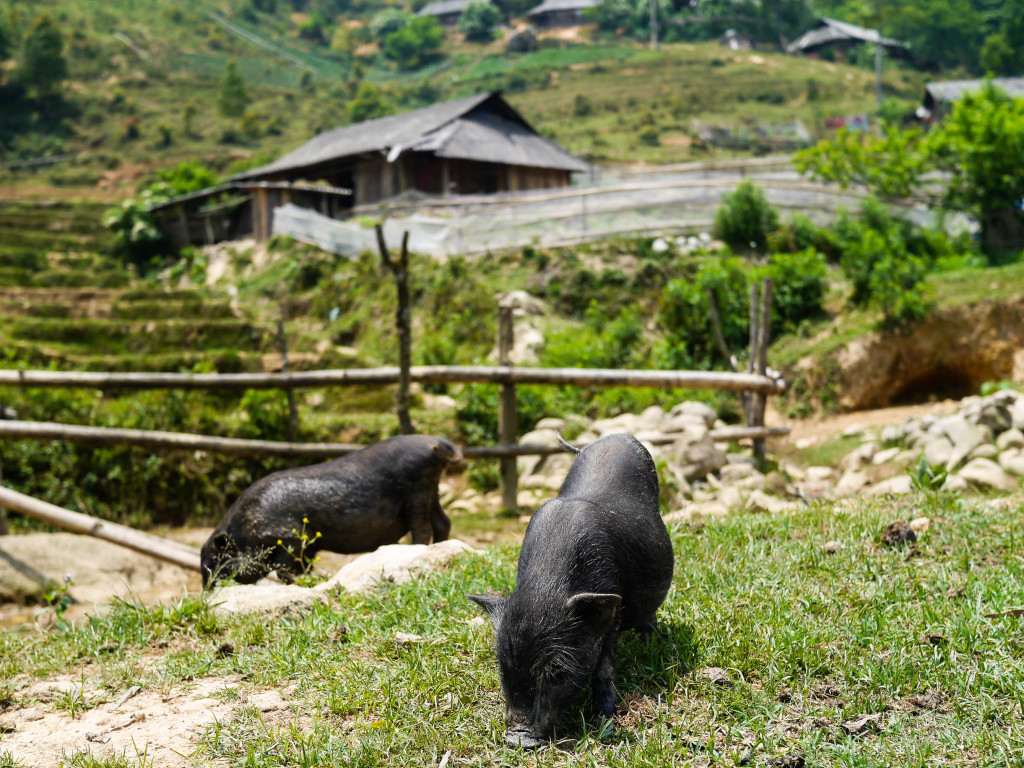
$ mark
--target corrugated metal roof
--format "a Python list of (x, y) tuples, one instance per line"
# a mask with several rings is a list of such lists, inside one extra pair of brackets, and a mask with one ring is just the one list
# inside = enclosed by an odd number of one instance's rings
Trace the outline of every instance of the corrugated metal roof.
[[(539, 135), (496, 91), (459, 100), (437, 104), (412, 112), (380, 118), (336, 129), (319, 135), (299, 148), (270, 164), (233, 177), (237, 180), (257, 178), (303, 169), (341, 158), (371, 152), (384, 152), (396, 156), (414, 146), (428, 146), (424, 142), (428, 137), (457, 121), (491, 126), (490, 132), (476, 131), (465, 135), (474, 137), (457, 143), (464, 148), (473, 143), (473, 158), (488, 162), (511, 163), (510, 157), (516, 157), (515, 165), (576, 171), (589, 169), (587, 165), (567, 151)], [(493, 118), (501, 120), (501, 130), (515, 132), (502, 140)]]
[(421, 16), (438, 16), (463, 12), (471, 3), (480, 2), (491, 4), (492, 0), (437, 0), (426, 5), (417, 13)]
[[(965, 93), (981, 89), (986, 82), (985, 78), (969, 80), (948, 81), (934, 82), (926, 84), (926, 91), (936, 102), (953, 102), (959, 100)], [(1015, 78), (993, 78), (991, 81), (994, 86), (1002, 90), (1012, 97), (1024, 97), (1024, 76)]]
[(877, 30), (869, 29), (852, 24), (832, 19), (822, 18), (817, 26), (805, 33), (787, 46), (787, 51), (791, 53), (806, 50), (839, 40), (856, 40), (864, 42), (880, 42), (883, 46), (904, 48), (903, 44), (895, 40), (882, 37)]
[(531, 9), (527, 15), (530, 16), (543, 13), (561, 11), (583, 10), (597, 6), (598, 0), (545, 0), (541, 4)]
[(495, 114), (484, 113), (457, 120), (425, 137), (419, 142), (410, 146), (409, 150), (433, 152), (439, 157), (523, 166), (550, 168), (579, 172), (590, 170), (588, 165), (552, 141), (521, 125), (509, 121)]

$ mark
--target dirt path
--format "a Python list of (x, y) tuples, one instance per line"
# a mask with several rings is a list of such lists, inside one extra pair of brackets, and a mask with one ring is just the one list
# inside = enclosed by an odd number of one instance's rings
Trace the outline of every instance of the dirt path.
[(919, 404), (840, 414), (820, 419), (790, 420), (770, 407), (766, 415), (766, 423), (770, 426), (790, 425), (792, 430), (789, 436), (779, 441), (782, 444), (794, 445), (799, 440), (810, 440), (814, 442), (820, 442), (841, 434), (847, 429), (858, 426), (866, 428), (890, 425), (900, 425), (910, 418), (928, 415), (948, 415), (954, 413), (959, 407), (959, 400), (944, 400), (931, 403)]

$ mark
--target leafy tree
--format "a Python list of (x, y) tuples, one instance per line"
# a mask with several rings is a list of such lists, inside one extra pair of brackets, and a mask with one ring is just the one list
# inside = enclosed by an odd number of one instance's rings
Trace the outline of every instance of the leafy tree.
[(722, 204), (716, 214), (715, 227), (716, 235), (736, 250), (763, 250), (767, 244), (768, 234), (778, 228), (778, 212), (768, 204), (765, 194), (749, 181), (744, 181), (734, 191), (723, 196)]
[(213, 170), (197, 161), (183, 161), (172, 168), (157, 170), (158, 184), (166, 185), (162, 187), (155, 185), (149, 189), (161, 196), (172, 197), (188, 194), (215, 186), (217, 182), (217, 177)]
[(798, 253), (786, 254), (773, 254), (766, 269), (766, 275), (772, 279), (774, 284), (772, 307), (773, 332), (778, 333), (795, 328), (802, 320), (815, 318), (822, 313), (822, 304), (827, 288), (827, 272), (825, 257), (811, 248)]
[(404, 27), (388, 35), (385, 40), (384, 51), (386, 56), (396, 62), (400, 69), (407, 70), (416, 69), (438, 55), (445, 34), (434, 17), (422, 16), (413, 19)]
[(22, 80), (40, 96), (50, 96), (56, 94), (62, 81), (66, 78), (68, 73), (66, 60), (64, 56), (64, 43), (59, 28), (50, 14), (44, 12), (32, 23), (23, 41), (20, 71)]
[(223, 116), (230, 117), (238, 117), (242, 115), (250, 102), (249, 97), (245, 89), (242, 77), (236, 61), (232, 59), (227, 62), (221, 81), (220, 90), (218, 96), (218, 109)]
[(376, 14), (371, 20), (369, 26), (371, 34), (378, 42), (383, 43), (388, 36), (406, 27), (415, 17), (409, 12), (396, 8), (389, 8)]
[(488, 42), (492, 40), (494, 35), (494, 28), (501, 22), (501, 13), (497, 7), (487, 2), (472, 2), (464, 10), (459, 20), (458, 30), (465, 35), (466, 39), (475, 42)]
[(369, 82), (363, 82), (359, 87), (355, 96), (348, 106), (349, 119), (353, 122), (360, 122), (394, 113), (394, 108), (380, 88)]

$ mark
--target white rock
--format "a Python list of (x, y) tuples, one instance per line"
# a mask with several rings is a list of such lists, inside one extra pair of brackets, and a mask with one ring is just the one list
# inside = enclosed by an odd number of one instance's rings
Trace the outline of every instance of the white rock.
[(544, 301), (522, 290), (514, 290), (508, 292), (503, 295), (499, 302), (501, 306), (509, 306), (521, 311), (525, 314), (536, 315), (543, 315), (547, 313), (547, 307)]
[(652, 243), (651, 248), (652, 252), (660, 254), (668, 251), (670, 247), (669, 243), (663, 238), (657, 238)]
[(893, 463), (899, 466), (906, 467), (919, 461), (920, 456), (919, 452), (912, 450), (903, 450), (893, 459)]
[(719, 470), (719, 476), (722, 481), (728, 483), (736, 482), (743, 479), (756, 475), (760, 475), (756, 468), (746, 463), (728, 463)]
[(824, 481), (831, 480), (834, 476), (834, 470), (830, 467), (816, 466), (806, 467), (806, 478), (810, 481)]
[(994, 444), (988, 443), (984, 443), (974, 448), (967, 456), (968, 460), (976, 458), (996, 459), (999, 454), (999, 450)]
[(875, 465), (881, 465), (895, 459), (903, 451), (898, 446), (886, 449), (876, 452), (870, 462)]
[(591, 429), (603, 437), (610, 434), (623, 433), (634, 434), (638, 429), (639, 417), (633, 414), (621, 414), (613, 418), (594, 421), (591, 425)]
[(640, 415), (638, 421), (638, 430), (657, 430), (667, 413), (660, 406), (654, 405), (645, 409)]
[(794, 503), (788, 502), (760, 491), (754, 490), (747, 499), (746, 508), (751, 511), (762, 512), (773, 514), (781, 514), (795, 509), (799, 506)]
[(717, 419), (717, 413), (709, 406), (705, 403), (697, 401), (687, 401), (676, 404), (670, 411), (670, 416), (679, 416), (684, 414), (700, 416), (705, 422), (709, 429), (713, 427)]
[(721, 489), (717, 496), (719, 502), (730, 509), (738, 509), (742, 507), (744, 502), (744, 496), (738, 488), (731, 486), (726, 486)]
[(703, 417), (697, 414), (689, 413), (683, 413), (675, 415), (669, 414), (664, 417), (660, 423), (659, 428), (661, 432), (669, 434), (686, 431), (697, 432), (701, 431), (706, 433), (710, 429)]
[(804, 437), (802, 438), (798, 438), (795, 442), (795, 446), (797, 450), (805, 450), (809, 448), (817, 442), (811, 438)]
[[(523, 445), (533, 444), (537, 445), (552, 446), (558, 445), (558, 430), (546, 427), (536, 429), (523, 435), (518, 444)], [(521, 478), (534, 473), (545, 457), (541, 456), (518, 456), (517, 461), (517, 471)]]
[(839, 480), (831, 492), (836, 498), (844, 498), (852, 495), (860, 491), (869, 481), (866, 473), (859, 470), (849, 470)]
[(930, 518), (922, 516), (914, 519), (910, 521), (910, 528), (915, 531), (915, 533), (921, 534), (927, 531), (931, 524)]
[(1024, 477), (1024, 453), (1018, 449), (1011, 449), (1001, 453), (998, 459), (998, 464), (1009, 473), (1019, 477)]
[(739, 481), (735, 486), (742, 490), (752, 491), (757, 490), (761, 491), (765, 490), (767, 484), (767, 480), (766, 476), (760, 473), (756, 473)]
[(869, 487), (863, 491), (863, 495), (867, 496), (890, 495), (900, 495), (909, 493), (912, 489), (912, 482), (910, 476), (906, 474), (901, 474), (875, 484)]
[(1018, 398), (1010, 408), (1010, 412), (1012, 423), (1012, 427), (1023, 432), (1024, 432), (1024, 398)]
[(943, 431), (953, 445), (953, 451), (945, 463), (947, 471), (952, 471), (980, 444), (992, 441), (992, 431), (986, 426), (979, 424), (973, 424), (961, 415), (954, 415), (941, 420), (940, 423)]
[(988, 459), (978, 458), (970, 461), (959, 471), (959, 475), (972, 484), (982, 486), (994, 488), (1003, 491), (1013, 491), (1018, 489), (1019, 483), (996, 463)]
[(893, 425), (888, 425), (881, 430), (880, 437), (883, 444), (892, 445), (901, 441), (904, 435), (900, 427)]
[[(538, 421), (534, 428), (534, 432), (544, 432), (548, 431), (561, 432), (566, 427), (566, 419), (555, 417), (545, 417)], [(534, 434), (532, 432), (527, 434)]]
[(449, 540), (429, 545), (404, 544), (386, 545), (344, 566), (334, 577), (308, 591), (324, 593), (339, 587), (358, 594), (368, 592), (384, 581), (401, 584), (410, 581), (419, 574), (442, 568), (453, 559), (465, 553), (477, 551), (458, 539)]
[(779, 467), (780, 471), (786, 476), (797, 481), (805, 479), (807, 477), (807, 473), (803, 468), (788, 462), (780, 462)]
[(1005, 451), (1012, 448), (1024, 448), (1024, 432), (1016, 428), (1012, 428), (999, 435), (996, 441), (996, 445), (999, 451)]
[(865, 428), (862, 424), (856, 423), (845, 428), (842, 432), (842, 436), (847, 437), (851, 437), (860, 436), (864, 432)]
[(970, 483), (964, 478), (959, 475), (954, 474), (949, 476), (948, 474), (942, 486), (942, 490), (954, 492), (965, 491), (970, 487)]
[(297, 614), (318, 602), (326, 602), (327, 596), (323, 592), (295, 585), (278, 584), (252, 585), (227, 586), (214, 592), (210, 599), (210, 603), (215, 613), (222, 616), (256, 613), (278, 616)]
[(933, 467), (945, 465), (953, 455), (954, 449), (952, 442), (943, 435), (930, 437), (925, 444), (923, 455), (928, 464)]
[(840, 467), (844, 470), (851, 470), (860, 469), (869, 464), (878, 450), (878, 444), (872, 441), (864, 443), (845, 456), (840, 462)]

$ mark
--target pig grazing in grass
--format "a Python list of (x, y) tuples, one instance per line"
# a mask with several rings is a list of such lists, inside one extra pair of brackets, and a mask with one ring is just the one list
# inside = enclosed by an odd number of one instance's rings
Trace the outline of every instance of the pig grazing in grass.
[(656, 628), (656, 611), (670, 588), (674, 561), (670, 540), (659, 510), (659, 485), (655, 465), (648, 451), (631, 435), (619, 434), (603, 437), (579, 451), (557, 498), (542, 504), (527, 527), (519, 560), (516, 586), (511, 596), (485, 595), (468, 596), (488, 613), (496, 631), (496, 649), (506, 708), (507, 739), (510, 744), (532, 749), (549, 736), (560, 712), (580, 697), (590, 683), (594, 713), (610, 719), (614, 713), (613, 661), (619, 631), (632, 628), (647, 638)]
[(441, 437), (409, 435), (391, 438), (337, 459), (316, 465), (276, 472), (256, 482), (242, 493), (201, 549), (201, 569), (204, 586), (210, 586), (218, 579), (233, 577), (241, 583), (252, 583), (272, 570), (298, 574), (319, 549), (341, 553), (367, 552), (396, 542), (410, 530), (415, 544), (447, 540), (451, 524), (439, 502), (438, 482), (448, 465), (462, 461), (461, 449)]

